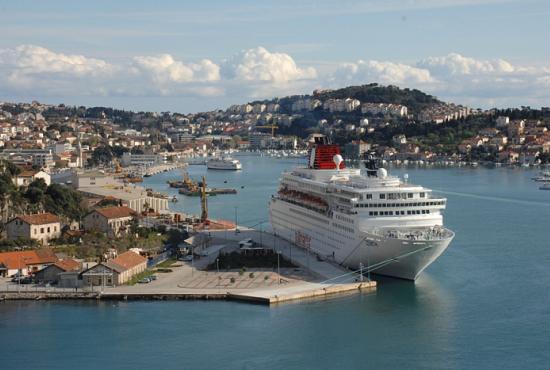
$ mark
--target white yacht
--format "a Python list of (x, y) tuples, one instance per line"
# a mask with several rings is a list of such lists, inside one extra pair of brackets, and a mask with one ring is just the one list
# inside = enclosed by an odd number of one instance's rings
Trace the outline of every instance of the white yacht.
[(207, 161), (206, 164), (208, 169), (223, 170), (241, 170), (242, 166), (239, 160), (229, 157), (223, 157), (219, 158), (213, 158)]
[(373, 273), (411, 280), (415, 280), (423, 270), (442, 254), (454, 237), (454, 233), (443, 226), (442, 212), (446, 206), (446, 199), (433, 195), (431, 190), (418, 185), (409, 184), (406, 179), (390, 176), (384, 168), (378, 168), (377, 162), (371, 155), (359, 169), (346, 168), (337, 145), (329, 145), (323, 137), (315, 139), (316, 143), (310, 151), (308, 166), (283, 173), (278, 192), (272, 196), (270, 203), (270, 218), (273, 230), (279, 236), (322, 257), (351, 268), (363, 267)]

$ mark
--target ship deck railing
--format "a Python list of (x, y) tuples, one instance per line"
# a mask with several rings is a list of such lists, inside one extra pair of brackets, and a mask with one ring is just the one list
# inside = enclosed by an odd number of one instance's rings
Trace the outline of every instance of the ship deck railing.
[(419, 230), (419, 229), (404, 230), (390, 229), (383, 229), (385, 230), (377, 229), (372, 233), (378, 236), (386, 238), (403, 240), (418, 241), (425, 241), (442, 240), (447, 239), (453, 236), (454, 234), (451, 230), (441, 227), (431, 227), (433, 228)]

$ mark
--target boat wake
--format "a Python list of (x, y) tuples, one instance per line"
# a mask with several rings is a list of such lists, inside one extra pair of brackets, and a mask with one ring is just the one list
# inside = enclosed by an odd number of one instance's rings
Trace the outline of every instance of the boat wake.
[(471, 198), (478, 199), (508, 203), (514, 204), (529, 205), (541, 206), (550, 207), (550, 202), (541, 202), (526, 200), (489, 196), (475, 194), (449, 191), (437, 190), (434, 189), (434, 192), (436, 192), (448, 195), (453, 195)]

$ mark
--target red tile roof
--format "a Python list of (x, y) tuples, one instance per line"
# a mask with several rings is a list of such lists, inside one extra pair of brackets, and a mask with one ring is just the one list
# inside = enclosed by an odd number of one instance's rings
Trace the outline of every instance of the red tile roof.
[(42, 214), (20, 215), (15, 218), (19, 219), (26, 223), (36, 225), (48, 224), (53, 223), (60, 222), (60, 221), (59, 217), (53, 214), (49, 213), (42, 213)]
[(58, 261), (58, 259), (51, 249), (38, 249), (40, 250), (24, 251), (8, 252), (0, 253), (0, 264), (3, 264), (10, 269), (20, 269), (30, 265), (43, 264), (54, 263)]
[(57, 261), (54, 265), (58, 267), (64, 271), (76, 271), (80, 270), (80, 263), (72, 259), (63, 259), (58, 261)]
[(118, 218), (129, 217), (135, 214), (135, 211), (128, 207), (124, 206), (119, 206), (121, 207), (109, 207), (96, 209), (95, 211), (107, 218), (109, 219)]
[(19, 177), (32, 177), (36, 175), (39, 171), (33, 170), (23, 170), (16, 176)]
[(128, 251), (121, 254), (117, 257), (108, 261), (109, 263), (113, 263), (119, 266), (124, 270), (127, 270), (134, 267), (147, 261), (146, 258), (132, 251)]

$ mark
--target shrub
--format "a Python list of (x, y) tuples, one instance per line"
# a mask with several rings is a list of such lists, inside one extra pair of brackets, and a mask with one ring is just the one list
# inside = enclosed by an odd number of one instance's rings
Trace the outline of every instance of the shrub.
[(254, 278), (254, 274), (252, 271), (250, 274), (249, 272), (249, 277), (252, 278)]

